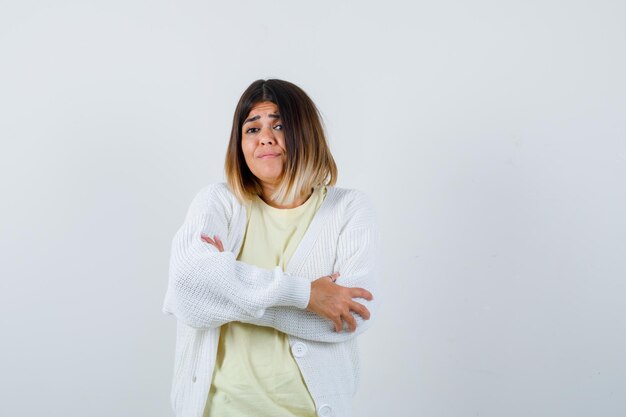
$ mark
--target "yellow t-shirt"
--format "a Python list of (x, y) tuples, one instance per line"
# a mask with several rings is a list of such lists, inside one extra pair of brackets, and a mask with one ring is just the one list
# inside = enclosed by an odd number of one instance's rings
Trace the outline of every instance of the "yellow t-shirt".
[[(291, 352), (286, 334), (272, 328), (237, 322), (222, 325), (215, 369), (209, 395), (203, 417), (244, 417), (248, 416), (263, 417), (312, 417), (316, 416), (315, 406)], [(326, 195), (326, 187), (318, 187), (303, 205), (290, 209), (278, 209), (270, 206), (256, 196), (248, 208), (248, 221), (243, 245), (237, 260), (268, 269), (279, 266), (284, 270)]]

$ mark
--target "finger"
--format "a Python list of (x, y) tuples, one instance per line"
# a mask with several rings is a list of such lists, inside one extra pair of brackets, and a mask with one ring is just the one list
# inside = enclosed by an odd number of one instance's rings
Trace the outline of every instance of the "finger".
[(352, 314), (348, 312), (348, 313), (343, 314), (342, 317), (346, 322), (350, 331), (350, 332), (354, 332), (356, 330), (357, 324), (355, 319)]
[(360, 315), (363, 319), (368, 320), (370, 319), (370, 313), (368, 309), (363, 305), (357, 302), (353, 301), (350, 305), (350, 310)]
[(335, 272), (333, 274), (322, 277), (323, 278), (328, 280), (334, 283), (336, 280), (339, 274)]
[(221, 252), (223, 252), (223, 245), (221, 245), (221, 241), (219, 244), (212, 239), (208, 236), (204, 235), (201, 235), (201, 239), (207, 243), (213, 246), (219, 250)]
[(224, 251), (223, 243), (222, 242), (216, 234), (214, 237), (214, 240), (219, 250), (222, 252)]
[(341, 332), (341, 331), (343, 327), (343, 323), (340, 317), (339, 318), (333, 319), (334, 324), (336, 333), (337, 332)]
[(373, 300), (373, 296), (369, 291), (362, 288), (350, 288), (350, 296), (353, 298), (363, 298), (369, 301)]

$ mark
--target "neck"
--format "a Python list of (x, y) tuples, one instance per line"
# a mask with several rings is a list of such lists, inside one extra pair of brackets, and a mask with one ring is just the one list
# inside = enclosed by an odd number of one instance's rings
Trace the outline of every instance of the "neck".
[(295, 198), (293, 202), (289, 204), (283, 204), (276, 201), (271, 198), (275, 191), (275, 187), (263, 185), (263, 191), (260, 197), (263, 201), (274, 208), (285, 209), (295, 208), (300, 206), (306, 202), (311, 195), (313, 190), (311, 189), (308, 193), (304, 193), (299, 196)]

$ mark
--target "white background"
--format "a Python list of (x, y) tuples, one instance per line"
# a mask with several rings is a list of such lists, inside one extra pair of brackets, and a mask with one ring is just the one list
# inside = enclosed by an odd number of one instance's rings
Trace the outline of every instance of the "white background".
[(0, 6), (0, 255), (0, 416), (110, 417), (115, 416), (171, 417), (169, 402), (175, 338), (174, 319), (160, 313), (166, 287), (170, 242), (196, 192), (205, 185), (223, 180), (223, 160), (235, 104), (245, 88), (257, 78), (282, 78), (298, 84), (310, 94), (323, 113), (340, 174), (339, 186), (365, 190), (376, 204), (384, 242), (384, 307), (375, 326), (361, 337), (363, 377), (356, 401), (356, 416), (436, 417), (625, 416), (626, 408), (626, 4), (622, 1), (310, 1), (1, 1)]

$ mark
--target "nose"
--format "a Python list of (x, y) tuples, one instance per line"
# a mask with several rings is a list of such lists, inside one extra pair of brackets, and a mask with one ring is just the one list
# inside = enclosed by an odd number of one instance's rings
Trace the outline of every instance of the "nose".
[(276, 144), (276, 140), (274, 136), (274, 132), (272, 128), (268, 129), (263, 129), (260, 136), (260, 141), (261, 145), (272, 145)]

